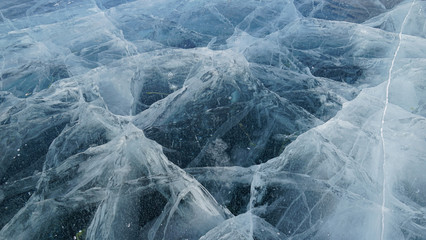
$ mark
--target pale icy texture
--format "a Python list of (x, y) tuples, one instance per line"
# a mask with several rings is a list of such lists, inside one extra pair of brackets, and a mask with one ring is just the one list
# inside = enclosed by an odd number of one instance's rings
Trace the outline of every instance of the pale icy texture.
[(1, 0), (0, 5), (0, 239), (198, 239), (202, 240), (349, 239), (426, 239), (426, 1), (422, 0), (261, 0), (94, 0)]

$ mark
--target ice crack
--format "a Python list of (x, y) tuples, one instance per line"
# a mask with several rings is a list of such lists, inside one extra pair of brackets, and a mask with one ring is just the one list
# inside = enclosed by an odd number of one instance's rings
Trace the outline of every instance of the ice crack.
[(380, 240), (384, 240), (385, 224), (385, 217), (386, 195), (386, 183), (387, 185), (386, 178), (386, 153), (384, 137), (384, 133), (383, 128), (384, 130), (385, 119), (387, 111), (389, 100), (389, 90), (391, 82), (393, 69), (395, 64), (396, 58), (399, 52), (401, 46), (403, 29), (406, 21), (416, 0), (413, 0), (407, 13), (401, 25), (400, 31), (398, 35), (398, 45), (394, 53), (392, 60), (391, 65), (389, 69), (386, 90), (385, 104), (383, 112), (381, 121), (380, 134), (382, 144), (383, 154), (382, 173), (383, 171), (382, 193), (381, 216), (381, 235)]
[(253, 210), (255, 204), (259, 197), (260, 193), (259, 191), (264, 183), (262, 182), (259, 170), (260, 170), (260, 165), (258, 165), (255, 170), (252, 180), (250, 190), (250, 198), (248, 208), (249, 215), (250, 217), (249, 236), (253, 239), (254, 239), (253, 234), (254, 233)]

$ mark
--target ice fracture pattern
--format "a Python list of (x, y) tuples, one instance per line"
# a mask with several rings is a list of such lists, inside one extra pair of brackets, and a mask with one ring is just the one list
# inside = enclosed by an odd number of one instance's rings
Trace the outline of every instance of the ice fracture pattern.
[(422, 0), (51, 0), (1, 0), (0, 5), (0, 239), (77, 239), (220, 240), (331, 239), (426, 240), (426, 1)]

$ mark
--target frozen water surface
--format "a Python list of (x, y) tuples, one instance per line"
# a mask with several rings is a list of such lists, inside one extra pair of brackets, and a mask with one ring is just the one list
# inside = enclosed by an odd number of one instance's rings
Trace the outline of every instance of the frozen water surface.
[(338, 0), (212, 0), (127, 0), (38, 0), (2, 0), (0, 4), (0, 239), (257, 239), (355, 239), (426, 239), (426, 1), (418, 0)]

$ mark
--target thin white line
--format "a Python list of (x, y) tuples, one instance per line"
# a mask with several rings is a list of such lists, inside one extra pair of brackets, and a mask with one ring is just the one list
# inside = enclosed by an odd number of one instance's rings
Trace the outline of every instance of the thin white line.
[(254, 205), (255, 200), (256, 202), (256, 197), (255, 195), (257, 194), (256, 185), (258, 184), (260, 176), (258, 175), (259, 173), (260, 165), (258, 165), (253, 175), (250, 190), (250, 197), (249, 207), (248, 211), (250, 215), (250, 230), (249, 234), (252, 240), (253, 239), (254, 239), (253, 235), (254, 231), (253, 212), (252, 212)]
[(384, 240), (385, 224), (385, 217), (386, 195), (386, 155), (385, 146), (384, 135), (383, 131), (385, 122), (385, 118), (387, 111), (389, 100), (389, 90), (391, 82), (393, 69), (395, 64), (396, 58), (400, 49), (402, 38), (403, 28), (408, 17), (415, 2), (415, 0), (413, 0), (409, 9), (402, 23), (400, 32), (399, 33), (399, 42), (396, 50), (394, 54), (388, 74), (387, 84), (386, 89), (386, 96), (384, 109), (381, 121), (381, 126), (380, 131), (383, 153), (383, 159), (382, 170), (383, 174), (382, 195), (381, 218), (381, 240)]

